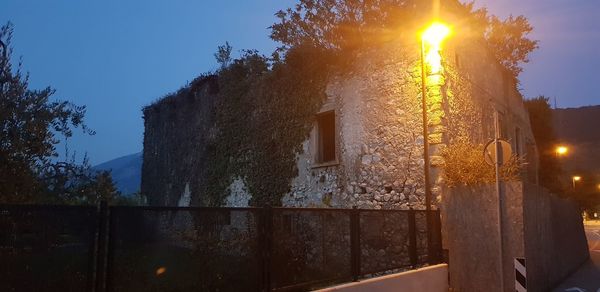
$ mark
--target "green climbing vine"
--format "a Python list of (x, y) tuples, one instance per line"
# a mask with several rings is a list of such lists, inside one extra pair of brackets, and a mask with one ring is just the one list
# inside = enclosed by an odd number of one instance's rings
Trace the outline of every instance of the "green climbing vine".
[[(252, 196), (251, 205), (281, 205), (281, 196), (290, 191), (292, 179), (297, 176), (296, 157), (302, 150), (302, 142), (308, 137), (314, 117), (325, 98), (328, 77), (332, 74), (341, 75), (348, 71), (345, 66), (351, 65), (361, 51), (395, 39), (404, 26), (411, 35), (415, 33), (413, 26), (422, 21), (427, 4), (416, 5), (414, 1), (387, 0), (368, 4), (358, 1), (299, 0), (294, 6), (276, 13), (278, 21), (271, 26), (271, 38), (282, 46), (269, 58), (261, 55), (256, 51), (245, 51), (239, 59), (231, 60), (231, 47), (228, 43), (219, 47), (215, 56), (222, 66), (217, 73), (219, 90), (216, 108), (215, 136), (207, 146), (205, 172), (195, 205), (221, 206), (229, 192), (228, 188), (236, 177), (242, 178)], [(519, 50), (506, 52), (502, 49), (496, 55), (518, 74), (519, 65), (536, 46), (536, 42), (527, 38), (530, 28), (525, 18), (509, 19), (505, 23), (490, 17), (485, 9), (475, 10), (471, 4), (461, 4), (455, 1), (444, 1), (450, 3), (446, 7), (465, 17), (476, 26), (483, 39), (503, 42), (501, 32), (508, 31), (512, 37), (509, 41), (518, 45)]]
[(281, 196), (289, 191), (292, 179), (297, 176), (296, 157), (302, 150), (302, 142), (308, 137), (315, 114), (324, 100), (328, 76), (336, 59), (327, 51), (311, 46), (298, 46), (287, 51), (284, 59), (264, 57), (255, 51), (247, 51), (238, 59), (234, 60), (218, 72), (219, 91), (216, 118), (217, 137), (208, 148), (207, 174), (206, 183), (201, 191), (203, 195), (201, 205), (221, 205), (228, 192), (228, 187), (237, 176), (243, 178), (252, 197), (251, 205), (259, 206), (268, 205), (276, 206), (281, 204)]

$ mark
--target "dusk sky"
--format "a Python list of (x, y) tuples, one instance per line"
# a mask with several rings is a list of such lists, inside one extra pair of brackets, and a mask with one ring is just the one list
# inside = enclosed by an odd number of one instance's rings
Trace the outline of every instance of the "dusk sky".
[[(295, 3), (291, 0), (271, 0), (249, 1), (238, 0), (208, 1), (122, 0), (87, 1), (59, 0), (46, 1), (3, 0), (0, 6), (0, 23), (12, 22), (16, 28), (13, 43), (16, 57), (23, 56), (24, 70), (30, 72), (31, 88), (51, 86), (57, 90), (55, 97), (87, 106), (86, 123), (98, 133), (94, 136), (78, 135), (69, 141), (70, 147), (80, 155), (87, 152), (93, 165), (142, 150), (143, 128), (141, 108), (164, 95), (176, 90), (200, 74), (217, 68), (213, 55), (218, 46), (228, 41), (236, 49), (257, 49), (267, 55), (277, 45), (270, 40), (268, 27), (275, 21), (274, 13)], [(502, 17), (522, 14), (529, 18), (535, 29), (532, 38), (540, 40), (540, 49), (535, 52), (521, 77), (524, 97), (544, 95), (557, 99), (558, 107), (573, 107), (600, 104), (597, 88), (600, 83), (600, 20), (600, 1), (594, 0), (479, 0), (478, 6), (487, 6), (491, 12)]]

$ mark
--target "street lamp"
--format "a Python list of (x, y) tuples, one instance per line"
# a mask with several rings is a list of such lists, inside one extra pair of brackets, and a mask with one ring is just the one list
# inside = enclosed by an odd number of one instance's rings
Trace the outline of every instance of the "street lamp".
[(424, 173), (425, 195), (425, 203), (427, 212), (431, 210), (431, 202), (430, 175), (429, 171), (430, 165), (429, 153), (428, 124), (427, 89), (427, 78), (429, 75), (434, 76), (439, 76), (442, 72), (442, 60), (440, 52), (443, 40), (449, 36), (451, 32), (450, 28), (446, 25), (440, 22), (434, 22), (426, 29), (421, 33), (421, 57), (422, 113), (424, 148)]
[(555, 148), (555, 152), (558, 157), (563, 156), (567, 154), (569, 150), (568, 147), (560, 145)]
[(573, 188), (575, 188), (576, 184), (576, 182), (582, 181), (581, 180), (581, 176), (573, 176), (572, 179)]
[[(442, 64), (442, 58), (440, 53), (443, 40), (450, 34), (451, 30), (445, 25), (439, 22), (433, 22), (421, 35), (421, 63), (422, 107), (423, 136), (424, 144), (423, 154), (424, 162), (424, 178), (425, 198), (427, 226), (432, 226), (431, 205), (431, 201), (430, 174), (429, 170), (430, 166), (429, 147), (428, 118), (427, 95), (427, 90), (428, 86), (427, 81), (429, 76), (431, 82), (430, 86), (441, 86), (443, 69)], [(428, 228), (427, 237), (429, 260), (430, 264), (433, 264), (433, 253), (431, 228)]]

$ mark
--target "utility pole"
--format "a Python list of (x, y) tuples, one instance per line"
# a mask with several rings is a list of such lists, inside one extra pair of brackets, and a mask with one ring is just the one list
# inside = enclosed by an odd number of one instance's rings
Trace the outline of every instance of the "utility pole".
[(502, 148), (500, 142), (500, 130), (498, 110), (494, 110), (495, 137), (494, 141), (495, 147), (495, 166), (496, 186), (496, 190), (498, 198), (498, 229), (499, 251), (500, 287), (500, 291), (504, 292), (504, 273), (503, 266), (504, 268), (503, 257), (503, 226), (502, 222), (503, 212), (503, 202), (504, 202), (501, 183), (500, 169), (503, 159), (502, 154)]

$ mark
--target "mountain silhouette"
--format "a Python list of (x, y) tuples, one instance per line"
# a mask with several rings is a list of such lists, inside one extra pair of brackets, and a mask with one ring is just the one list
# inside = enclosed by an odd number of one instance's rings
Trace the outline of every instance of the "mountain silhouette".
[(112, 176), (116, 186), (123, 195), (130, 195), (140, 191), (141, 179), (142, 153), (141, 152), (121, 157), (93, 166), (93, 169), (98, 171), (102, 170), (111, 171)]

